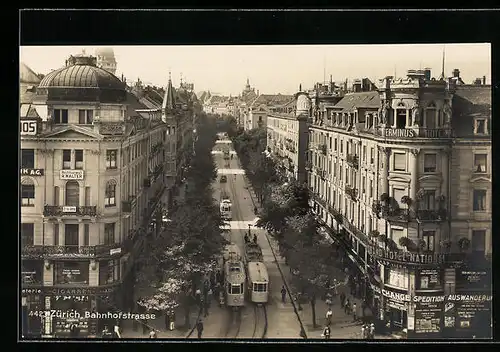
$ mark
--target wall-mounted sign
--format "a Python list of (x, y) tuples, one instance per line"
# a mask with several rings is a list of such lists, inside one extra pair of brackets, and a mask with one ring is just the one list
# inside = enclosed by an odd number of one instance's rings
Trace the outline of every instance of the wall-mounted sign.
[[(420, 334), (425, 333), (436, 333), (440, 332), (441, 328), (441, 322), (443, 314), (443, 301), (437, 301), (421, 299), (416, 303), (415, 310), (415, 332)], [(433, 297), (430, 296), (426, 298)]]
[(63, 180), (83, 180), (84, 178), (84, 171), (82, 170), (60, 170), (60, 179)]
[(465, 289), (470, 290), (474, 289), (478, 291), (487, 288), (491, 287), (492, 280), (490, 271), (482, 270), (457, 269), (456, 282), (457, 280), (457, 287), (461, 287)]
[(110, 250), (110, 255), (119, 254), (120, 254), (122, 249), (120, 248), (115, 248)]
[(425, 254), (406, 252), (392, 251), (388, 251), (380, 247), (372, 246), (371, 251), (372, 255), (384, 260), (402, 262), (409, 264), (423, 264), (427, 265), (432, 264), (441, 264), (445, 262), (445, 254), (438, 253), (430, 254)]
[(440, 269), (426, 269), (424, 270), (420, 270), (418, 274), (417, 289), (422, 290), (427, 290), (425, 289), (431, 290), (442, 289), (442, 282), (440, 273)]
[(77, 207), (75, 206), (63, 206), (62, 208), (62, 212), (65, 213), (76, 213), (77, 209)]
[(20, 172), (21, 176), (44, 176), (44, 169), (23, 168), (22, 169), (21, 167)]
[(36, 120), (21, 120), (20, 123), (20, 132), (21, 136), (26, 135), (37, 135), (38, 123)]
[(386, 128), (385, 131), (385, 136), (388, 137), (397, 137), (412, 138), (416, 136), (416, 132), (412, 129), (391, 128)]

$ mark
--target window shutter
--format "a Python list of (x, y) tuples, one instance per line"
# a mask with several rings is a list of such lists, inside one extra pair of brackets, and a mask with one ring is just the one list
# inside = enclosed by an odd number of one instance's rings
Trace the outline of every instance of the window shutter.
[(402, 153), (395, 153), (393, 154), (394, 160), (394, 170), (405, 171), (406, 169), (406, 154)]

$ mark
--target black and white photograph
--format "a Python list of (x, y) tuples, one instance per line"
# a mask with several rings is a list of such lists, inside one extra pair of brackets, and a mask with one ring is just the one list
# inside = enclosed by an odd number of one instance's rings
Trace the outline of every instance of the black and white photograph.
[(359, 340), (492, 339), (492, 99), (491, 44), (442, 42), (433, 44), (229, 45), (21, 45), (19, 49), (20, 192), (20, 273), (21, 339), (88, 340), (168, 339), (253, 341), (294, 339), (298, 341)]

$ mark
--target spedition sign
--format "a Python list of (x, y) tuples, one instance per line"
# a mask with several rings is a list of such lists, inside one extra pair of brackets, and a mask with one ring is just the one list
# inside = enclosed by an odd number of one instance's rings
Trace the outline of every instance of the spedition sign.
[(396, 301), (404, 302), (427, 303), (452, 302), (457, 302), (461, 301), (466, 302), (486, 302), (492, 300), (492, 295), (445, 295), (435, 296), (411, 296), (407, 294), (399, 293), (394, 292), (383, 289), (382, 294), (386, 297)]

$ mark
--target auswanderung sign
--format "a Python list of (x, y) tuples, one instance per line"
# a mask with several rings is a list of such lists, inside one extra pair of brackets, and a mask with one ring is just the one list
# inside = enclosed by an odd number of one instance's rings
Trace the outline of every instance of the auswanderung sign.
[(383, 289), (382, 294), (386, 297), (392, 299), (396, 301), (405, 302), (425, 303), (454, 302), (483, 302), (492, 301), (492, 295), (461, 295), (453, 294), (449, 295), (431, 296), (411, 296), (407, 294), (399, 293), (394, 292)]

